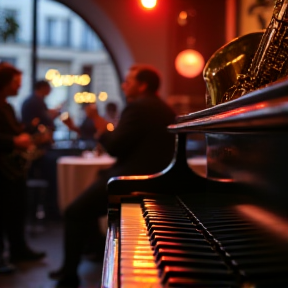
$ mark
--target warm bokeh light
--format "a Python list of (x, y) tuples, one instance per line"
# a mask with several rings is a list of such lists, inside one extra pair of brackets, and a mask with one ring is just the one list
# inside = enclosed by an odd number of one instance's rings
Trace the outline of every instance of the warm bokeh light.
[(91, 80), (89, 75), (87, 74), (83, 74), (85, 75), (81, 75), (77, 77), (77, 81), (75, 81), (75, 83), (80, 85), (85, 86), (89, 84)]
[(110, 130), (110, 132), (114, 131), (114, 125), (112, 123), (108, 123), (106, 127), (109, 132)]
[(197, 76), (203, 71), (204, 65), (205, 64), (203, 56), (197, 51), (192, 49), (186, 49), (178, 54), (175, 60), (175, 67), (178, 73), (183, 76), (188, 78), (192, 78)]
[(88, 74), (78, 75), (61, 75), (59, 71), (55, 69), (50, 69), (46, 72), (45, 76), (46, 80), (51, 82), (51, 83), (54, 87), (65, 86), (70, 86), (74, 84), (78, 84), (79, 85), (84, 86), (88, 85), (91, 81), (91, 79), (89, 75)]
[(50, 69), (46, 72), (45, 76), (46, 80), (51, 81), (55, 76), (60, 74), (58, 70), (54, 69)]
[(74, 101), (77, 103), (95, 103), (96, 101), (96, 95), (94, 93), (84, 92), (79, 92), (74, 95)]
[(141, 0), (141, 3), (144, 8), (148, 9), (152, 9), (156, 6), (157, 2), (157, 0)]
[(100, 92), (98, 96), (98, 98), (99, 100), (104, 102), (105, 101), (108, 99), (108, 94), (105, 92)]
[(63, 78), (62, 78), (62, 82), (64, 86), (72, 86), (74, 84), (74, 78), (73, 75), (65, 75), (65, 77), (63, 77), (64, 75), (62, 75)]
[(185, 26), (187, 23), (187, 21), (188, 15), (186, 11), (181, 11), (178, 16), (178, 19), (177, 20), (179, 25), (181, 26)]
[(186, 11), (181, 11), (179, 14), (179, 18), (182, 19), (187, 19), (187, 15), (188, 16)]

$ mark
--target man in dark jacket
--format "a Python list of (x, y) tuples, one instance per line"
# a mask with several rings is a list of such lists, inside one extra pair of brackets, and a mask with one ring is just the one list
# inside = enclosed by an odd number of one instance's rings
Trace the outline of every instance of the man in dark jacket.
[(33, 121), (37, 121), (39, 125), (40, 124), (45, 126), (51, 130), (55, 130), (54, 120), (59, 114), (59, 109), (48, 109), (48, 108), (45, 102), (45, 98), (49, 95), (51, 91), (51, 87), (48, 81), (44, 80), (40, 80), (35, 83), (34, 88), (32, 95), (28, 96), (23, 103), (22, 108), (21, 106), (22, 122), (26, 125), (30, 125)]
[(8, 240), (10, 253), (10, 261), (14, 262), (36, 260), (43, 258), (45, 253), (32, 251), (26, 243), (24, 230), (26, 211), (26, 175), (24, 159), (21, 157), (21, 153), (30, 149), (34, 149), (32, 138), (29, 134), (25, 133), (22, 125), (17, 120), (13, 108), (7, 101), (8, 96), (16, 96), (21, 85), (22, 72), (10, 65), (2, 62), (0, 65), (0, 155), (0, 273), (5, 273), (12, 272), (12, 266), (4, 262), (3, 255), (4, 248), (3, 243), (4, 236)]
[(109, 154), (117, 158), (116, 163), (110, 168), (101, 172), (97, 180), (67, 208), (64, 214), (65, 225), (64, 242), (64, 261), (60, 270), (50, 273), (50, 277), (58, 280), (57, 287), (78, 287), (79, 281), (77, 274), (77, 268), (87, 240), (94, 240), (95, 252), (98, 257), (99, 262), (103, 260), (105, 243), (105, 238), (99, 230), (97, 218), (107, 214), (108, 195), (106, 189), (107, 182), (110, 177), (124, 175), (143, 175), (156, 173), (161, 171), (169, 165), (173, 157), (175, 140), (173, 135), (167, 132), (167, 126), (174, 122), (175, 115), (169, 107), (160, 99), (158, 92), (160, 81), (159, 75), (154, 68), (144, 65), (134, 65), (130, 70), (122, 87), (128, 103), (121, 116), (118, 124), (114, 131), (110, 132), (106, 127), (108, 122), (98, 114), (95, 106), (91, 106), (87, 114), (94, 122), (97, 132), (97, 139)]

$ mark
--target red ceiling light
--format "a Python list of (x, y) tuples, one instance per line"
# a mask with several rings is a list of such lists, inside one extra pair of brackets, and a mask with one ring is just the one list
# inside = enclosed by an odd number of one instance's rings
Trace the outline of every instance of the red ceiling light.
[(157, 0), (141, 0), (141, 3), (144, 8), (148, 9), (152, 9), (156, 6), (157, 2)]
[(188, 49), (184, 50), (178, 54), (175, 60), (175, 67), (178, 73), (183, 76), (189, 78), (193, 78), (197, 76), (203, 71), (204, 65), (205, 64), (203, 56), (197, 51), (192, 49)]

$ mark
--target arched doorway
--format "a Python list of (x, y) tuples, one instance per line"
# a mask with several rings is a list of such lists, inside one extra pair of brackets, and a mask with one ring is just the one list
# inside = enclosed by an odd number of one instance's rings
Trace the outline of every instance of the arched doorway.
[(105, 45), (107, 50), (109, 51), (121, 79), (123, 79), (128, 68), (134, 61), (132, 54), (128, 46), (122, 36), (121, 33), (110, 19), (96, 2), (92, 0), (84, 0), (80, 1), (74, 0), (57, 0), (57, 2), (64, 4), (84, 19), (99, 36)]

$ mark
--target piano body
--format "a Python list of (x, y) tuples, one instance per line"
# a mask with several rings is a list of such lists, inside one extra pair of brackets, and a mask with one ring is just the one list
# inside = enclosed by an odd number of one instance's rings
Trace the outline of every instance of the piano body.
[[(109, 221), (102, 279), (102, 287), (175, 287), (244, 287), (263, 287), (288, 288), (288, 78), (263, 88), (252, 92), (235, 100), (197, 112), (177, 117), (176, 123), (168, 127), (169, 131), (176, 134), (177, 146), (174, 159), (164, 171), (153, 175), (116, 177), (109, 180), (108, 187), (110, 204), (108, 217)], [(187, 164), (185, 144), (187, 134), (200, 132), (205, 134), (207, 147), (206, 152), (207, 159), (206, 178), (196, 174)]]

